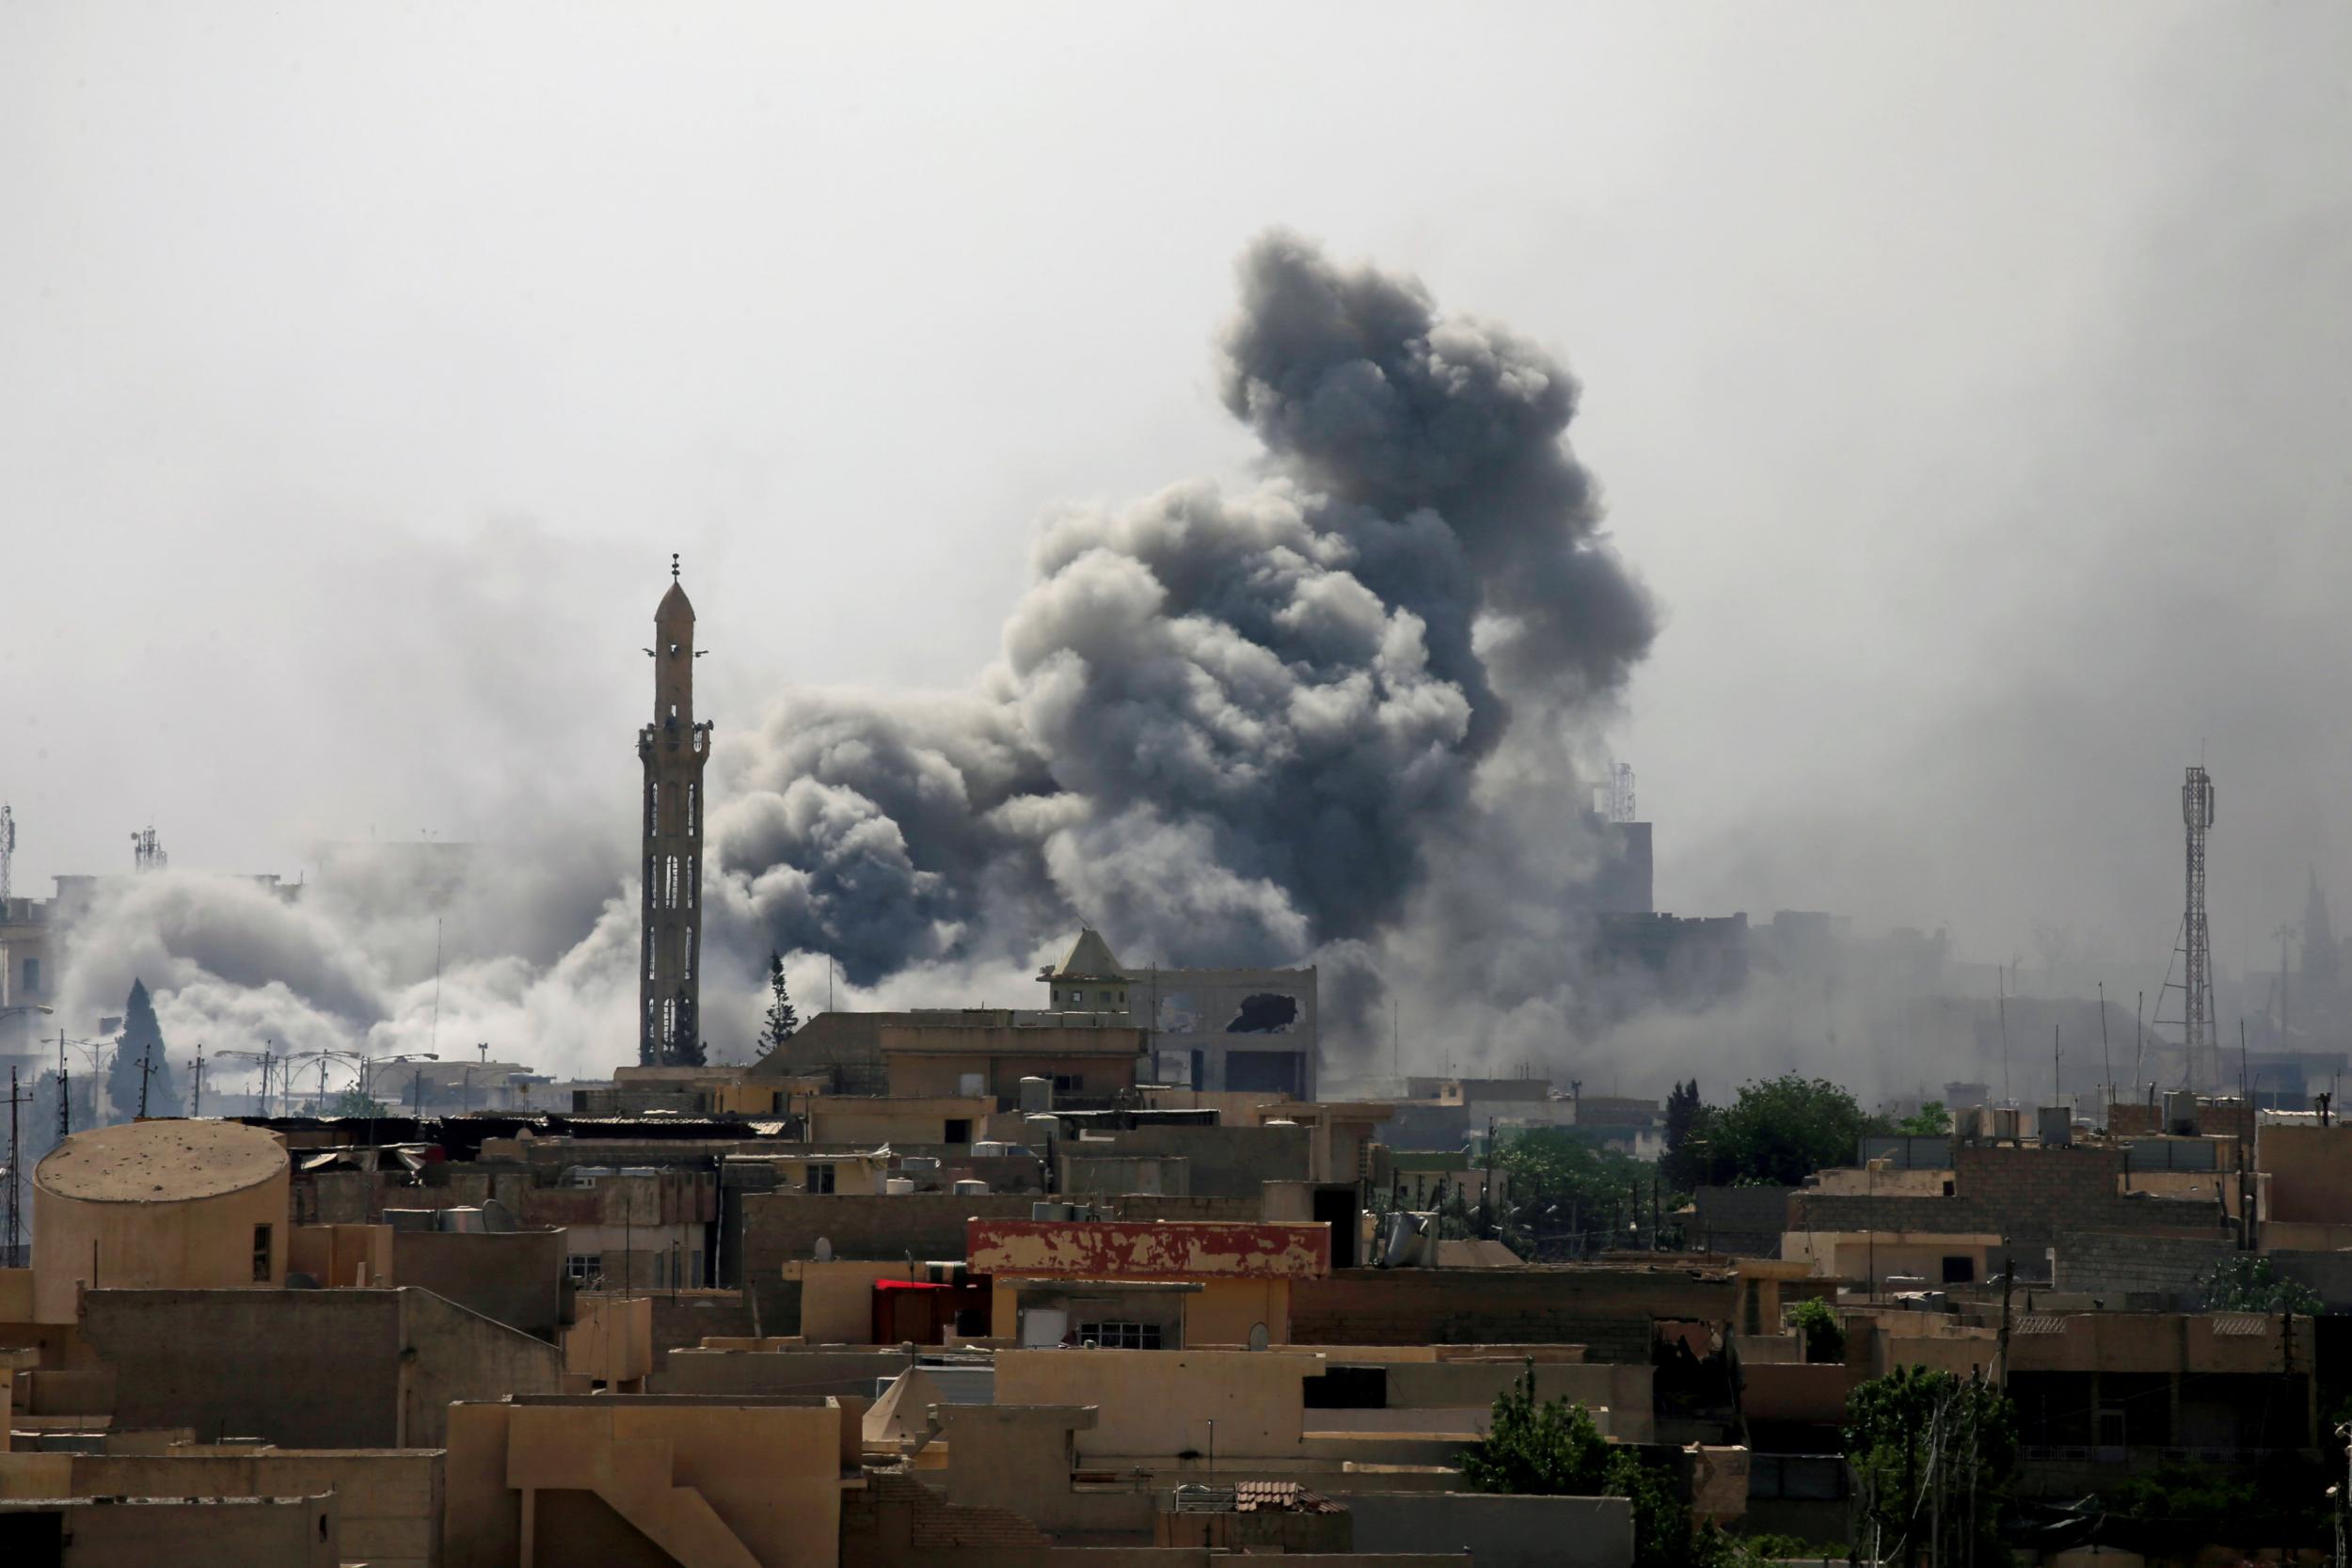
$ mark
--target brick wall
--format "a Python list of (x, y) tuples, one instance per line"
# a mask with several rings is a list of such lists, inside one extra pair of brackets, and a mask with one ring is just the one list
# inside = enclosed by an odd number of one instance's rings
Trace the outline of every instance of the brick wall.
[(1704, 1250), (1734, 1256), (1771, 1258), (1780, 1257), (1780, 1237), (1788, 1227), (1790, 1189), (1776, 1184), (1732, 1187), (1708, 1186), (1699, 1188), (1694, 1195), (1697, 1215), (1696, 1244)]
[(1648, 1362), (1653, 1321), (1664, 1318), (1727, 1323), (1735, 1312), (1735, 1287), (1731, 1278), (1682, 1271), (1568, 1267), (1514, 1271), (1400, 1269), (1335, 1271), (1328, 1278), (1292, 1282), (1291, 1341), (1310, 1345), (1540, 1344), (1582, 1343), (1593, 1361)]
[(2109, 1308), (2143, 1307), (2158, 1310), (2196, 1310), (2202, 1304), (2205, 1278), (2214, 1265), (2235, 1250), (2226, 1238), (2162, 1237), (2141, 1233), (2064, 1232), (2056, 1241), (2054, 1287), (2058, 1291), (2086, 1292), (2105, 1298)]

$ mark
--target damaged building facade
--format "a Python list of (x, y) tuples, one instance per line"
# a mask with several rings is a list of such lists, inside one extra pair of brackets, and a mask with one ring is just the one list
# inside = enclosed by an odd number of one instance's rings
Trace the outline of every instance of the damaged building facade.
[(1314, 966), (1295, 969), (1125, 967), (1098, 932), (1084, 928), (1061, 963), (1040, 972), (1056, 1011), (1112, 1013), (1150, 1034), (1154, 1081), (1211, 1092), (1268, 1093), (1306, 1100), (1314, 1098), (1318, 1063), (1317, 975)]

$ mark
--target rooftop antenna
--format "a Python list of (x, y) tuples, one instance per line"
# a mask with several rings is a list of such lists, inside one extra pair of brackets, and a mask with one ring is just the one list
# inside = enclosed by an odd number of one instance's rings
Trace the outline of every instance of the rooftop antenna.
[(15, 847), (15, 828), (11, 807), (0, 802), (0, 901), (4, 901), (10, 895), (12, 853)]

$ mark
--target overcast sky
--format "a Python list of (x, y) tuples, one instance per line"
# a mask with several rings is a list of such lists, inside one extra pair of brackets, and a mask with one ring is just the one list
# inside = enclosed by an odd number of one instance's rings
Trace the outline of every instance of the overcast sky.
[(1605, 486), (1615, 540), (1661, 599), (1667, 625), (1608, 743), (1637, 767), (1668, 909), (1830, 908), (1874, 925), (1947, 925), (1976, 958), (2031, 954), (2037, 926), (2159, 972), (2179, 908), (2179, 769), (2204, 751), (2221, 791), (2213, 882), (2217, 948), (2234, 966), (2300, 908), (2307, 862), (2352, 901), (2346, 430), (2352, 427), (2352, 9), (2335, 4), (887, 7), (257, 6), (12, 5), (0, 18), (0, 790), (19, 818), (18, 892), (62, 872), (128, 868), (127, 832), (152, 820), (180, 865), (294, 873), (319, 838), (509, 836), (548, 818), (611, 824), (597, 852), (627, 856), (649, 618), (676, 549), (702, 618), (704, 705), (724, 748), (789, 683), (958, 688), (993, 658), (1042, 514), (1245, 463), (1248, 438), (1216, 406), (1210, 351), (1244, 244), (1272, 224), (1424, 279), (1444, 307), (1499, 318), (1562, 355), (1584, 384), (1573, 442)]

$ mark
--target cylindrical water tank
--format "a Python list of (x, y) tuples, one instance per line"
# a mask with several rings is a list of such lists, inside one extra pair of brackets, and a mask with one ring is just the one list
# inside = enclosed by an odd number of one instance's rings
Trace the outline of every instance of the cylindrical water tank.
[(901, 1196), (914, 1194), (916, 1184), (914, 1180), (902, 1177), (891, 1177), (885, 1179), (883, 1191), (886, 1196)]
[(979, 1140), (971, 1145), (971, 1151), (974, 1158), (984, 1158), (1002, 1157), (1007, 1151), (1008, 1147), (1002, 1140)]
[(283, 1281), (290, 1218), (290, 1163), (280, 1141), (268, 1132), (230, 1121), (159, 1119), (96, 1129), (65, 1138), (40, 1163), (33, 1179), (34, 1320), (44, 1323), (72, 1323), (78, 1316), (77, 1288), (211, 1289), (279, 1286)]
[(1053, 1101), (1053, 1085), (1050, 1079), (1036, 1075), (1022, 1077), (1018, 1085), (1018, 1103), (1020, 1111), (1026, 1115), (1051, 1111)]
[(964, 1179), (954, 1181), (952, 1191), (957, 1196), (984, 1196), (990, 1193), (990, 1185), (986, 1180), (974, 1179)]

